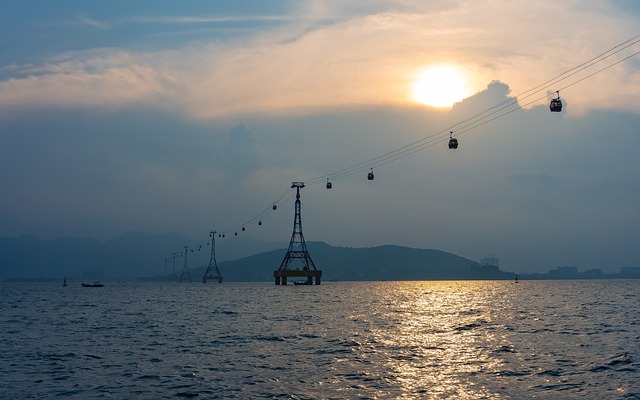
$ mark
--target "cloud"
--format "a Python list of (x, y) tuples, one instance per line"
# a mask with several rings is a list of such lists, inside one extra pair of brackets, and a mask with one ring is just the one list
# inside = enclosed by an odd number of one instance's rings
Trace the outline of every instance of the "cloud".
[(291, 21), (295, 18), (294, 16), (278, 15), (227, 15), (223, 16), (219, 15), (198, 16), (191, 15), (187, 16), (148, 16), (136, 17), (131, 19), (133, 22), (149, 24), (207, 24), (211, 23), (216, 24), (222, 23), (255, 22), (274, 22)]
[(37, 67), (30, 66), (28, 70), (23, 70), (24, 78), (13, 78), (0, 82), (0, 103), (5, 111), (44, 107), (58, 108), (63, 107), (93, 107), (97, 108), (125, 106), (132, 103), (142, 103), (150, 100), (158, 105), (163, 96), (162, 92), (171, 86), (171, 77), (147, 65), (135, 63), (127, 53), (104, 54), (100, 57), (90, 57), (86, 60), (71, 60), (48, 64)]
[(234, 177), (245, 177), (252, 172), (260, 169), (260, 160), (261, 150), (254, 132), (247, 128), (245, 124), (241, 123), (230, 131), (228, 137), (228, 141), (225, 150), (225, 170)]
[[(469, 75), (475, 90), (479, 91), (496, 78), (509, 84), (516, 95), (585, 61), (636, 33), (637, 20), (605, 2), (591, 8), (575, 3), (513, 1), (506, 4), (486, 1), (424, 4), (420, 2), (403, 1), (387, 6), (379, 2), (371, 6), (361, 3), (348, 7), (338, 2), (328, 3), (309, 2), (292, 9), (291, 16), (307, 16), (289, 24), (265, 27), (253, 35), (238, 38), (187, 43), (173, 50), (134, 52), (130, 50), (97, 49), (68, 55), (68, 60), (50, 60), (39, 73), (29, 66), (13, 78), (0, 82), (0, 106), (15, 108), (68, 105), (97, 107), (135, 104), (183, 113), (190, 117), (205, 120), (239, 115), (308, 113), (323, 109), (369, 105), (412, 105), (411, 85), (423, 67), (440, 62), (458, 63)], [(573, 113), (581, 113), (594, 108), (638, 109), (640, 99), (635, 88), (640, 86), (640, 74), (632, 59), (563, 90), (563, 95), (571, 99)], [(581, 76), (577, 76), (547, 89), (570, 85)]]
[(99, 30), (105, 30), (110, 28), (108, 24), (104, 22), (91, 18), (84, 14), (78, 14), (73, 20), (67, 23), (67, 25), (72, 26), (87, 26)]
[[(281, 198), (279, 208), (266, 216), (261, 231), (247, 230), (258, 238), (290, 238), (293, 198), (285, 196), (292, 181), (304, 181), (308, 184), (302, 194), (306, 240), (324, 240), (340, 246), (373, 246), (388, 243), (441, 249), (475, 259), (496, 253), (505, 269), (540, 270), (564, 263), (586, 267), (612, 268), (630, 264), (640, 256), (633, 240), (638, 237), (639, 163), (636, 153), (638, 114), (600, 110), (578, 118), (550, 113), (546, 105), (522, 109), (458, 135), (462, 146), (456, 151), (446, 149), (447, 132), (434, 146), (375, 169), (376, 179), (368, 182), (365, 172), (333, 180), (333, 190), (324, 190), (324, 178), (311, 183), (309, 179), (337, 171), (431, 134), (493, 104), (510, 100), (510, 86), (496, 82), (446, 113), (421, 108), (380, 106), (343, 110), (324, 109), (314, 114), (289, 116), (255, 115), (241, 124), (218, 121), (196, 124), (171, 113), (123, 108), (108, 114), (77, 109), (62, 113), (54, 110), (25, 118), (0, 121), (3, 142), (0, 151), (0, 173), (6, 188), (0, 213), (30, 224), (38, 235), (44, 229), (59, 235), (114, 235), (128, 229), (206, 235), (212, 226), (220, 230), (240, 226)], [(99, 226), (92, 224), (97, 215), (111, 223)]]

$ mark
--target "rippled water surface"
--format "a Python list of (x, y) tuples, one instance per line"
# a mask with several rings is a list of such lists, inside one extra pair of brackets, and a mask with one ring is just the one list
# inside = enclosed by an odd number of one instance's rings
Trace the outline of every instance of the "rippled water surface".
[(640, 399), (640, 280), (620, 281), (490, 281), (454, 282), (328, 282), (318, 286), (276, 286), (271, 283), (108, 283), (102, 288), (83, 288), (76, 282), (65, 288), (58, 284), (0, 283), (0, 399), (51, 398), (275, 398), (312, 399), (345, 398), (568, 399)]

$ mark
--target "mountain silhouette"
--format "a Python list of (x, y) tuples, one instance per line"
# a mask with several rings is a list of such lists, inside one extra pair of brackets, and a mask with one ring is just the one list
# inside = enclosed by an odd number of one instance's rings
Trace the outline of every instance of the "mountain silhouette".
[[(210, 248), (207, 242), (197, 244), (194, 240), (178, 234), (152, 234), (140, 232), (128, 232), (104, 243), (92, 238), (62, 238), (44, 241), (30, 236), (0, 238), (0, 279), (60, 279), (64, 276), (80, 279), (169, 279), (174, 272), (172, 252), (176, 252), (175, 273), (179, 275), (184, 265), (184, 246), (193, 242), (187, 252), (188, 267), (195, 281), (199, 281), (209, 260)], [(511, 279), (514, 274), (500, 271), (497, 267), (485, 266), (466, 258), (439, 250), (410, 248), (392, 245), (364, 248), (335, 247), (323, 242), (307, 242), (307, 246), (317, 268), (323, 270), (323, 280), (412, 280), (435, 279)], [(252, 241), (241, 243), (234, 251), (226, 245), (217, 247), (218, 264), (225, 281), (270, 281), (286, 253), (286, 246), (282, 244)], [(230, 252), (239, 257), (230, 261)], [(246, 253), (252, 251), (256, 254), (242, 254), (241, 248)], [(225, 259), (219, 256), (226, 253)]]

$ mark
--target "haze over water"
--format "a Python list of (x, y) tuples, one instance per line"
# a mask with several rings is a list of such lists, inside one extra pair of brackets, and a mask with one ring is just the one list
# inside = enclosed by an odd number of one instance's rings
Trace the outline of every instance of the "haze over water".
[(320, 286), (277, 286), (266, 283), (183, 284), (173, 283), (106, 283), (105, 288), (82, 288), (78, 281), (65, 288), (60, 284), (6, 283), (0, 284), (0, 397), (4, 399), (49, 398), (287, 398), (298, 399), (353, 398), (572, 399), (577, 398), (640, 399), (640, 314), (639, 310), (640, 280), (617, 281), (525, 281), (403, 282), (327, 282)]

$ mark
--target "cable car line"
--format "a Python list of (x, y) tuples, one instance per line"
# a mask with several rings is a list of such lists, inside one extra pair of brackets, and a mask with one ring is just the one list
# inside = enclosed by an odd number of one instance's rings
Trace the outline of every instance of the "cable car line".
[[(481, 121), (506, 109), (513, 106), (518, 105), (518, 107), (510, 111), (503, 113), (497, 117), (503, 116), (521, 108), (518, 104), (521, 100), (527, 99), (544, 88), (545, 83), (522, 93), (528, 93), (538, 88), (538, 90), (525, 96), (517, 96), (512, 99), (492, 107), (472, 117), (468, 118), (453, 125), (448, 129), (444, 129), (436, 133), (424, 137), (416, 141), (399, 148), (330, 174), (329, 174), (307, 180), (312, 184), (317, 180), (323, 180), (327, 178), (338, 179), (360, 173), (367, 170), (372, 166), (376, 167), (414, 153), (418, 151), (431, 146), (433, 142), (422, 143), (460, 125), (465, 122), (470, 122), (457, 129), (457, 133), (463, 133), (494, 120), (498, 117), (482, 122)], [(564, 89), (588, 78), (632, 57), (640, 53), (640, 51), (629, 56), (597, 71), (569, 85), (562, 87)], [(547, 82), (551, 82), (558, 83), (568, 78), (585, 69), (581, 69), (562, 78), (562, 75), (568, 74), (566, 72)], [(525, 106), (535, 103), (547, 97), (546, 93), (545, 95), (538, 98), (525, 104)], [(633, 44), (640, 42), (640, 40), (636, 40)], [(490, 110), (495, 110), (488, 114)], [(437, 140), (438, 143), (443, 140)], [(595, 65), (593, 63), (588, 66)], [(567, 71), (572, 71), (576, 68)]]
[[(517, 103), (532, 96), (543, 89), (548, 88), (552, 85), (560, 82), (591, 66), (640, 42), (640, 34), (622, 43), (579, 65), (566, 71), (547, 81), (521, 93), (513, 98), (495, 106), (491, 107), (484, 111), (476, 115), (461, 121), (453, 125), (452, 129), (461, 124), (471, 121), (496, 108), (500, 107), (499, 111)], [(635, 53), (630, 56), (613, 64), (614, 65), (638, 54), (639, 53)], [(611, 52), (615, 49), (626, 44), (628, 44), (617, 51)], [(561, 90), (570, 86), (566, 86), (559, 89)], [(497, 113), (494, 112), (487, 115), (488, 116)], [(542, 99), (536, 99), (535, 102)], [(530, 102), (525, 105), (530, 105)]]
[(275, 211), (277, 208), (277, 204), (284, 202), (291, 198), (295, 195), (295, 192), (290, 188), (282, 194), (273, 204), (265, 208), (259, 213), (252, 218), (246, 221), (242, 224), (238, 225), (234, 227), (221, 230), (220, 232), (227, 232), (234, 231), (238, 229), (245, 231), (247, 226), (253, 224), (258, 220), (258, 225), (262, 225), (262, 219), (271, 212)]
[[(580, 65), (568, 70), (548, 81), (524, 92), (520, 95), (508, 101), (490, 108), (472, 117), (452, 125), (451, 129), (458, 127), (456, 131), (458, 135), (469, 131), (510, 113), (537, 102), (547, 97), (546, 94), (526, 103), (522, 106), (518, 105), (519, 101), (532, 97), (536, 93), (548, 87), (547, 83), (559, 83), (591, 66), (640, 42), (640, 34), (624, 42)], [(335, 180), (362, 173), (368, 169), (378, 167), (425, 149), (445, 140), (438, 137), (449, 129), (445, 129), (417, 140), (402, 147), (390, 151), (381, 155), (329, 174), (313, 178), (307, 180), (308, 185), (313, 185), (328, 178)], [(559, 89), (563, 90), (639, 54), (640, 52), (636, 52), (589, 75)], [(518, 104), (517, 108), (500, 113), (506, 109)], [(627, 44), (627, 45), (613, 52), (613, 50)], [(499, 113), (500, 114), (492, 118), (486, 118)], [(470, 123), (459, 127), (459, 125), (466, 122)], [(495, 110), (488, 114), (490, 110)]]
[[(558, 82), (576, 74), (630, 47), (640, 42), (640, 35), (638, 35), (618, 45), (583, 63), (566, 71), (547, 81), (538, 85), (533, 88), (521, 93), (518, 98), (526, 98), (531, 95), (522, 96), (527, 93), (540, 91), (541, 89), (550, 87)], [(627, 45), (615, 51), (613, 50), (626, 44)]]
[[(570, 87), (575, 85), (589, 78), (610, 68), (635, 56), (640, 54), (640, 50), (622, 59), (599, 70), (594, 72), (571, 83), (560, 88), (558, 91), (563, 90)], [(483, 122), (476, 125), (471, 126), (467, 129), (462, 130), (462, 133), (469, 131), (492, 121), (496, 119), (511, 113), (512, 112), (521, 110), (525, 107), (535, 103), (547, 97), (548, 96), (542, 96), (524, 104), (524, 105), (500, 115)]]
[[(329, 174), (312, 178), (305, 181), (307, 186), (325, 184), (327, 189), (332, 187), (332, 181), (358, 174), (364, 174), (368, 169), (367, 180), (373, 180), (373, 169), (390, 163), (445, 141), (450, 141), (454, 131), (457, 137), (498, 119), (549, 97), (548, 92), (525, 103), (521, 102), (544, 90), (556, 85), (633, 46), (640, 43), (640, 35), (636, 35), (593, 58), (519, 94), (511, 99), (491, 107), (469, 118), (459, 121), (447, 128), (423, 137), (406, 145)], [(262, 220), (270, 213), (276, 211), (278, 205), (294, 197), (295, 192), (289, 187), (272, 204), (244, 223), (231, 228), (218, 231), (223, 238), (225, 233), (234, 232), (234, 236), (238, 236), (238, 229), (245, 233), (246, 227), (256, 223), (262, 226)], [(640, 51), (637, 51), (625, 57), (559, 88), (554, 88), (560, 100), (559, 92), (575, 85), (638, 55)], [(181, 252), (176, 252), (177, 257), (181, 256)], [(445, 136), (448, 131), (450, 133), (449, 138)]]
[[(522, 108), (518, 103), (523, 100), (548, 87), (546, 83), (559, 83), (591, 66), (640, 42), (640, 34), (584, 63), (565, 72), (546, 82), (524, 92), (529, 94), (525, 96), (517, 96), (510, 100), (492, 107), (476, 115), (451, 126), (452, 129), (464, 122), (471, 121), (457, 130), (458, 134), (466, 132)], [(397, 149), (388, 152), (380, 156), (369, 159), (331, 174), (311, 179), (311, 180), (328, 178), (337, 179), (361, 173), (372, 166), (377, 167), (407, 156), (431, 146), (434, 142), (421, 143), (447, 131), (443, 130), (434, 134), (426, 136), (414, 142)], [(636, 52), (574, 82), (559, 89), (563, 90), (639, 54), (640, 52)], [(514, 105), (518, 105), (518, 107), (482, 122), (481, 121)], [(533, 104), (547, 97), (546, 94), (523, 105), (527, 106)], [(627, 43), (627, 45), (616, 51), (611, 51)], [(485, 114), (497, 107), (501, 107), (488, 114)]]
[[(640, 34), (626, 41), (622, 44), (635, 40), (634, 42), (615, 52), (608, 55), (606, 54), (612, 51), (611, 49), (592, 59), (578, 66), (566, 71), (547, 81), (531, 89), (525, 91), (512, 99), (492, 107), (476, 115), (453, 125), (452, 128), (469, 121), (480, 118), (477, 122), (485, 118), (520, 102), (532, 96), (541, 90), (550, 87), (550, 84), (558, 83), (568, 78), (585, 69), (580, 67), (586, 66), (589, 67), (635, 44), (640, 43)], [(635, 53), (573, 83), (573, 84), (562, 87), (559, 90), (565, 89), (583, 80), (632, 57), (638, 54), (638, 52)], [(525, 104), (527, 106), (541, 100), (547, 96), (543, 96)], [(478, 117), (500, 106), (499, 109), (481, 118)], [(473, 125), (473, 123), (462, 126), (465, 128)], [(570, 74), (569, 73), (579, 68), (581, 69)], [(613, 47), (615, 49), (623, 44)], [(599, 60), (598, 59), (606, 55), (607, 56)], [(559, 79), (566, 74), (565, 78)], [(534, 92), (529, 94), (525, 96), (528, 92)]]
[(562, 90), (572, 86), (585, 80), (601, 72), (627, 60), (639, 54), (640, 54), (640, 50), (614, 63), (603, 68), (584, 77), (570, 84), (560, 88), (559, 90)]

